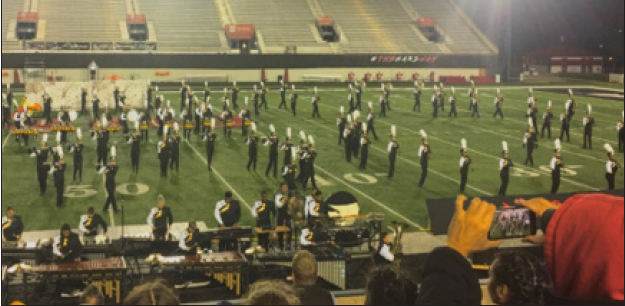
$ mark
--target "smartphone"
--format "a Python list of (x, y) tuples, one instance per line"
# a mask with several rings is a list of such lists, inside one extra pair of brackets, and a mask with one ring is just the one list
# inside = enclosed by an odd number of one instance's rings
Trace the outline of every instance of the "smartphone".
[(536, 223), (536, 215), (526, 207), (512, 207), (510, 208), (499, 208), (496, 212), (491, 225), (488, 238), (491, 240), (498, 240), (520, 238), (536, 234), (537, 230)]

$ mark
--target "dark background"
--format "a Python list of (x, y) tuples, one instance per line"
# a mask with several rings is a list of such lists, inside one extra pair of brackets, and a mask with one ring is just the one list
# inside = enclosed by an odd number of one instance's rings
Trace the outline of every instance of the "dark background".
[(503, 62), (507, 53), (507, 33), (508, 21), (511, 21), (511, 46), (512, 64), (520, 65), (522, 56), (529, 52), (562, 44), (597, 52), (605, 57), (607, 72), (623, 72), (624, 46), (624, 13), (625, 5), (623, 0), (466, 0), (457, 0), (460, 5), (476, 24), (500, 49)]

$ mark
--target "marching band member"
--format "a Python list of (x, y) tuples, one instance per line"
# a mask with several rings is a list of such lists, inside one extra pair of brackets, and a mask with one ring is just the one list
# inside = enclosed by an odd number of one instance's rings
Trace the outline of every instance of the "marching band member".
[(441, 81), (437, 97), (438, 101), (438, 104), (441, 109), (441, 112), (445, 112), (445, 98), (444, 85)]
[(474, 80), (470, 80), (471, 86), (468, 92), (468, 96), (470, 100), (469, 104), (468, 105), (468, 110), (471, 111), (473, 107), (473, 99), (477, 92), (477, 88), (476, 88)]
[(386, 97), (382, 94), (380, 98), (380, 102), (381, 110), (379, 117), (382, 118), (382, 117), (387, 118), (387, 114), (386, 110), (388, 106), (388, 101)]
[(188, 126), (192, 125), (194, 112), (192, 112), (190, 106), (186, 106), (183, 112), (181, 113), (180, 118), (182, 120), (183, 136), (186, 140), (190, 139), (191, 134), (192, 130)]
[(527, 111), (527, 117), (531, 119), (533, 128), (538, 126), (537, 123), (538, 110), (536, 106), (537, 105), (536, 102), (533, 102), (530, 107)]
[(344, 137), (344, 132), (346, 128), (347, 122), (347, 120), (345, 116), (345, 111), (344, 106), (340, 106), (340, 116), (337, 120), (337, 124), (339, 132), (338, 143), (340, 145), (341, 145)]
[(294, 85), (292, 85), (292, 91), (290, 95), (291, 108), (293, 115), (293, 116), (297, 116), (297, 110), (296, 110), (298, 98), (299, 97), (296, 91), (296, 86)]
[(606, 179), (608, 183), (609, 190), (615, 190), (615, 186), (616, 174), (620, 170), (621, 166), (616, 159), (615, 152), (611, 145), (605, 144), (605, 148), (607, 152), (608, 158), (609, 159), (606, 164)]
[(40, 191), (40, 195), (43, 196), (46, 194), (47, 188), (47, 177), (50, 166), (48, 163), (48, 158), (52, 150), (47, 147), (48, 134), (43, 134), (41, 144), (39, 149), (32, 148), (31, 152), (30, 157), (37, 159), (37, 173)]
[(455, 87), (452, 87), (452, 93), (450, 97), (449, 98), (450, 107), (451, 109), (449, 115), (450, 119), (453, 115), (455, 119), (456, 118), (458, 117), (457, 111), (457, 107), (456, 92)]
[(58, 146), (56, 149), (57, 155), (58, 153), (59, 158), (58, 162), (55, 162), (50, 168), (50, 174), (53, 175), (56, 191), (56, 205), (60, 208), (64, 206), (64, 201), (65, 172), (67, 167), (64, 160), (64, 156), (62, 147)]
[(258, 155), (258, 146), (259, 138), (257, 135), (256, 124), (252, 122), (251, 128), (252, 130), (252, 134), (251, 136), (247, 138), (246, 144), (248, 147), (248, 152), (249, 158), (247, 166), (247, 170), (251, 172), (251, 167), (253, 166), (254, 171), (256, 171)]
[[(272, 228), (273, 221), (272, 221), (276, 214), (276, 203), (268, 199), (268, 193), (264, 190), (261, 195), (261, 200), (256, 202), (252, 210), (252, 215), (256, 221), (256, 227), (262, 229)], [(258, 234), (258, 243), (265, 251), (269, 250), (269, 234)]]
[(390, 82), (385, 85), (386, 84), (382, 84), (382, 88), (383, 94), (384, 97), (387, 102), (387, 107), (389, 111), (392, 111), (390, 100), (390, 97), (392, 86)]
[(362, 129), (363, 132), (360, 140), (361, 152), (361, 158), (360, 169), (362, 170), (366, 170), (368, 162), (368, 157), (370, 142), (368, 136), (368, 127), (367, 123), (362, 123), (363, 126)]
[(147, 219), (147, 223), (152, 231), (154, 239), (157, 241), (165, 241), (167, 234), (171, 232), (171, 227), (174, 221), (172, 212), (170, 208), (165, 205), (165, 199), (162, 195), (158, 195), (158, 200), (157, 207), (153, 208), (152, 209)]
[(528, 98), (527, 99), (528, 109), (530, 109), (531, 108), (533, 104), (537, 102), (535, 98), (533, 88), (529, 88)]
[(148, 114), (144, 112), (140, 114), (139, 119), (141, 123), (140, 126), (141, 135), (141, 139), (147, 143), (149, 143), (149, 123), (150, 121), (149, 114)]
[(302, 179), (302, 184), (303, 190), (307, 189), (308, 182), (310, 179), (313, 188), (316, 188), (315, 169), (315, 162), (318, 155), (316, 151), (315, 144), (313, 136), (309, 135), (309, 142), (310, 146), (308, 151), (305, 157), (305, 166), (306, 168), (305, 175)]
[(103, 211), (108, 214), (109, 208), (112, 204), (112, 206), (114, 213), (118, 213), (118, 210), (115, 195), (116, 184), (115, 183), (115, 178), (118, 171), (118, 167), (116, 164), (116, 147), (112, 146), (111, 149), (111, 158), (109, 166), (103, 166), (97, 173), (101, 175), (105, 175), (105, 185), (107, 194), (107, 198), (104, 207)]
[(353, 151), (351, 147), (352, 145), (352, 140), (354, 132), (354, 129), (351, 115), (347, 114), (347, 127), (344, 131), (343, 136), (344, 140), (345, 150), (346, 161), (351, 164), (352, 154)]
[(127, 112), (124, 110), (122, 110), (122, 112), (120, 116), (120, 124), (122, 128), (122, 134), (125, 136), (127, 136), (129, 132), (128, 123), (127, 124), (128, 119)]
[(82, 243), (80, 241), (79, 236), (71, 231), (71, 227), (67, 224), (64, 224), (60, 231), (60, 235), (54, 239), (53, 248), (53, 252), (56, 258), (56, 262), (60, 264), (70, 263), (75, 262), (80, 262), (83, 249)]
[(584, 149), (588, 148), (592, 151), (592, 142), (593, 128), (595, 124), (595, 120), (592, 116), (592, 107), (589, 103), (587, 113), (583, 120), (584, 130), (584, 144), (582, 148)]
[(192, 221), (188, 223), (188, 227), (181, 235), (179, 243), (179, 247), (181, 251), (185, 252), (186, 256), (196, 256), (201, 249), (201, 234), (199, 229), (198, 229), (196, 221)]
[(429, 159), (432, 152), (430, 147), (427, 133), (422, 129), (420, 132), (422, 139), (422, 145), (420, 146), (418, 155), (420, 158), (420, 163), (422, 171), (421, 178), (419, 183), (419, 187), (422, 188), (424, 187), (429, 171)]
[(200, 131), (203, 124), (203, 110), (204, 106), (200, 105), (199, 101), (196, 96), (195, 101), (195, 106), (194, 113), (195, 121), (194, 134), (198, 136), (200, 135)]
[(87, 109), (86, 107), (87, 103), (88, 91), (86, 87), (82, 87), (81, 90), (81, 114), (85, 114), (87, 113)]
[(567, 138), (567, 142), (570, 142), (570, 127), (569, 112), (566, 108), (561, 115), (560, 118), (561, 123), (562, 121), (561, 129), (561, 133), (559, 138), (562, 142), (564, 139), (565, 134)]
[(99, 214), (95, 213), (94, 207), (89, 207), (86, 215), (82, 215), (80, 218), (79, 229), (85, 238), (89, 237), (94, 239), (98, 234), (98, 230), (101, 226), (102, 230), (103, 236), (107, 237), (108, 226), (106, 222)]
[(280, 90), (281, 102), (278, 109), (282, 109), (284, 107), (287, 111), (288, 109), (286, 102), (286, 92), (288, 88), (288, 84), (285, 84), (284, 80), (280, 80), (281, 85)]
[(295, 176), (298, 171), (297, 167), (298, 153), (299, 155), (298, 149), (294, 148), (292, 151), (292, 157), (291, 164), (284, 167), (282, 175), (285, 181), (287, 182), (289, 190), (293, 191), (297, 190), (296, 178)]
[(270, 128), (271, 134), (269, 139), (265, 139), (264, 146), (269, 146), (269, 161), (267, 169), (265, 173), (266, 177), (269, 177), (270, 171), (273, 169), (274, 178), (277, 178), (278, 156), (278, 152), (279, 140), (277, 136), (275, 131), (275, 127), (271, 123)]
[(325, 214), (327, 214), (327, 213), (323, 211), (322, 202), (323, 204), (323, 194), (320, 190), (316, 190), (313, 194), (312, 201), (309, 202), (308, 209), (308, 214), (309, 218), (313, 218), (312, 219), (321, 217)]
[(257, 117), (260, 113), (259, 112), (260, 107), (259, 102), (259, 97), (260, 95), (258, 90), (257, 85), (254, 85), (253, 90), (253, 96), (254, 104), (255, 114)]
[(549, 139), (551, 139), (552, 135), (551, 130), (552, 120), (554, 119), (554, 115), (552, 111), (552, 101), (548, 101), (548, 107), (543, 116), (543, 123), (541, 133), (541, 138), (544, 138), (545, 132), (545, 130), (547, 130)]
[(472, 162), (468, 154), (468, 148), (466, 139), (462, 139), (461, 144), (461, 148), (460, 153), (461, 151), (460, 166), (461, 178), (460, 193), (464, 195), (468, 181), (468, 177), (470, 166)]
[(190, 88), (188, 84), (183, 80), (181, 83), (182, 83), (182, 86), (180, 90), (180, 111), (182, 112), (183, 109), (186, 103), (186, 101), (188, 97), (188, 93), (190, 90)]
[(215, 148), (215, 146), (217, 138), (214, 127), (215, 125), (215, 118), (211, 118), (211, 126), (214, 128), (211, 128), (209, 132), (205, 135), (204, 140), (206, 143), (206, 150), (207, 158), (208, 170), (212, 172), (212, 164)]
[(378, 141), (378, 137), (376, 132), (374, 122), (375, 124), (375, 115), (373, 109), (373, 103), (369, 101), (368, 105), (369, 109), (369, 112), (367, 118), (367, 123), (368, 133), (369, 133), (374, 136), (374, 140)]
[(77, 142), (69, 147), (69, 152), (73, 154), (73, 163), (74, 167), (73, 176), (73, 181), (76, 181), (76, 175), (79, 174), (80, 183), (82, 181), (83, 159), (84, 144), (83, 146), (82, 141), (82, 133), (80, 128), (77, 128), (76, 131), (77, 138)]
[(391, 141), (388, 146), (389, 160), (390, 164), (389, 165), (388, 179), (393, 179), (394, 177), (395, 169), (395, 165), (398, 153), (398, 152), (400, 148), (399, 144), (397, 143), (397, 139), (396, 126), (393, 125), (391, 128)]
[(291, 161), (292, 157), (293, 142), (292, 141), (292, 130), (289, 126), (287, 129), (285, 140), (286, 141), (279, 150), (284, 152), (284, 166), (289, 165)]
[[(241, 217), (241, 210), (239, 202), (237, 200), (233, 200), (233, 193), (229, 191), (225, 193), (225, 199), (220, 201), (216, 204), (215, 217), (220, 229), (224, 229), (229, 228), (238, 227)], [(219, 250), (223, 252), (224, 251), (232, 251), (236, 250), (236, 240), (222, 239), (219, 243)]]
[(316, 194), (317, 190), (316, 188), (312, 188), (311, 191), (310, 195), (307, 195), (304, 200), (304, 219), (307, 220), (309, 219), (310, 215), (310, 206), (314, 204), (314, 195)]
[(177, 122), (173, 124), (175, 133), (169, 138), (170, 154), (170, 162), (169, 166), (172, 173), (175, 167), (176, 172), (179, 172), (180, 156), (180, 145), (181, 139), (179, 131), (179, 126)]
[(11, 109), (11, 105), (9, 100), (7, 99), (7, 95), (3, 93), (2, 96), (2, 129), (6, 128), (5, 127), (5, 126), (10, 130)]
[(230, 109), (229, 101), (225, 100), (225, 105), (226, 109), (224, 111), (221, 115), (221, 119), (223, 120), (224, 124), (224, 138), (231, 138), (232, 133), (233, 119), (233, 115)]
[(208, 84), (208, 82), (205, 82), (204, 97), (204, 101), (208, 102), (210, 98), (210, 95), (211, 89)]
[(503, 107), (504, 99), (501, 93), (501, 89), (497, 89), (497, 95), (495, 98), (494, 105), (495, 103), (496, 109), (496, 110), (493, 116), (493, 118), (496, 118), (498, 114), (499, 115), (501, 116), (501, 119), (504, 119), (504, 116), (502, 108)]
[(349, 89), (348, 90), (348, 103), (350, 108), (349, 113), (352, 113), (355, 109), (355, 92), (353, 88), (352, 84), (348, 84)]
[(95, 122), (99, 117), (100, 101), (97, 94), (97, 90), (94, 90), (92, 94), (92, 116)]
[(135, 133), (129, 137), (128, 144), (131, 145), (131, 165), (133, 173), (138, 174), (140, 162), (140, 153), (141, 133), (139, 121), (135, 121)]
[(2, 243), (9, 242), (16, 242), (20, 240), (24, 229), (24, 225), (20, 216), (16, 215), (15, 211), (13, 206), (8, 206), (6, 211), (6, 215), (2, 219)]
[(265, 110), (268, 110), (268, 106), (266, 98), (266, 95), (268, 92), (269, 91), (264, 82), (261, 82), (261, 93), (260, 95), (261, 99), (261, 103), (259, 107), (260, 108), (264, 107), (263, 106), (263, 105), (265, 106)]
[(414, 84), (414, 91), (415, 103), (413, 108), (413, 112), (418, 110), (418, 112), (421, 112), (421, 101), (422, 89), (418, 81), (415, 81)]
[(555, 153), (552, 159), (550, 164), (552, 177), (552, 185), (551, 194), (557, 194), (560, 186), (562, 172), (566, 170), (561, 157), (561, 152), (562, 148), (560, 139), (555, 139)]
[(234, 109), (237, 110), (239, 109), (238, 103), (238, 98), (240, 90), (239, 85), (238, 87), (237, 82), (233, 82), (232, 93), (232, 104)]
[(203, 127), (202, 133), (205, 135), (207, 134), (209, 129), (211, 129), (212, 125), (213, 112), (211, 103), (210, 102), (210, 96), (203, 105), (202, 109)]
[[(49, 93), (48, 88), (45, 88), (43, 98), (42, 96), (43, 104), (43, 117), (47, 120), (45, 121), (47, 125), (51, 125), (52, 124), (51, 109), (52, 101), (53, 103), (52, 98)], [(95, 96), (93, 97), (97, 99)], [(98, 99), (98, 103), (99, 105), (99, 101)], [(96, 113), (94, 110), (94, 114)]]
[(318, 117), (316, 118), (321, 118), (319, 111), (319, 106), (320, 96), (319, 96), (317, 87), (315, 87), (314, 90), (314, 94), (311, 100), (312, 106), (313, 104), (313, 109), (312, 118)]
[(478, 89), (475, 89), (474, 94), (472, 100), (472, 107), (473, 105), (472, 112), (472, 118), (476, 116), (478, 117), (476, 118), (480, 118), (479, 106), (480, 102), (479, 97), (479, 93)]
[(245, 100), (245, 104), (243, 110), (239, 113), (239, 117), (242, 119), (242, 136), (245, 138), (249, 137), (248, 136), (248, 131), (249, 127), (252, 123), (251, 117), (251, 113), (249, 111), (249, 104), (248, 97), (246, 97)]
[(568, 112), (568, 121), (571, 122), (574, 115), (575, 115), (575, 111), (577, 106), (577, 103), (572, 89), (569, 89), (569, 98), (566, 103), (566, 107)]
[(534, 166), (534, 160), (533, 155), (534, 151), (538, 146), (537, 141), (537, 134), (535, 133), (533, 120), (530, 117), (528, 120), (528, 132), (525, 133), (523, 141), (523, 147), (527, 149), (527, 155), (525, 163), (526, 167), (528, 165)]
[(292, 219), (288, 212), (289, 189), (287, 183), (283, 182), (281, 185), (280, 191), (275, 197), (275, 203), (278, 210), (277, 226), (284, 226), (289, 228), (290, 230), (286, 235), (281, 233), (278, 237), (279, 246), (282, 251), (286, 250), (285, 249), (285, 235), (286, 237), (286, 244), (289, 250), (291, 249), (292, 231), (293, 228)]
[(148, 80), (147, 83), (146, 95), (147, 99), (147, 105), (148, 105), (147, 109), (150, 110), (152, 109), (152, 100), (154, 89), (154, 88), (152, 85), (150, 80)]
[(352, 153), (355, 158), (359, 158), (360, 146), (360, 141), (362, 130), (361, 120), (360, 116), (360, 112), (356, 110), (356, 111), (353, 112), (353, 124), (354, 132), (352, 135), (352, 143), (351, 147), (352, 149)]
[(161, 178), (167, 178), (167, 172), (168, 164), (170, 160), (171, 152), (171, 148), (169, 138), (167, 137), (168, 127), (165, 125), (164, 130), (165, 135), (163, 135), (163, 140), (159, 142), (157, 149), (158, 155), (160, 162), (161, 174)]
[(432, 96), (431, 100), (433, 107), (433, 118), (438, 118), (439, 105), (437, 104), (439, 103), (438, 96), (439, 89), (437, 85), (434, 85), (434, 92)]
[(355, 83), (356, 100), (356, 104), (355, 109), (359, 110), (360, 112), (362, 109), (362, 101), (363, 85), (357, 81)]
[(500, 169), (501, 186), (499, 192), (499, 196), (506, 196), (509, 183), (510, 175), (510, 169), (514, 167), (513, 161), (509, 158), (509, 152), (508, 143), (504, 141), (502, 144), (503, 149), (502, 154), (502, 159), (500, 160), (500, 164), (499, 171)]

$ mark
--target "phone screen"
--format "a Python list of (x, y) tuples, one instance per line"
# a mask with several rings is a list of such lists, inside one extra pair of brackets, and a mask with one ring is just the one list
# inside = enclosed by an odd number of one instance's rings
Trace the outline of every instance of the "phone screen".
[(514, 208), (498, 209), (495, 214), (489, 233), (489, 239), (494, 240), (508, 239), (525, 237), (536, 233), (536, 218), (533, 212), (531, 212), (528, 208)]

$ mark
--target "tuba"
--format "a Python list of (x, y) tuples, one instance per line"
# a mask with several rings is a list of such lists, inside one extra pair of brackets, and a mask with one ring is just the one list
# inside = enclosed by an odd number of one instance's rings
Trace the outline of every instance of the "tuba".
[(401, 259), (397, 259), (397, 255), (403, 253), (403, 243), (402, 241), (404, 232), (409, 228), (409, 225), (395, 221), (394, 220), (389, 228), (393, 234), (393, 242), (392, 246), (391, 251), (396, 257), (394, 264), (400, 265)]

